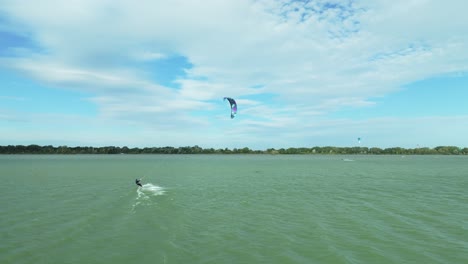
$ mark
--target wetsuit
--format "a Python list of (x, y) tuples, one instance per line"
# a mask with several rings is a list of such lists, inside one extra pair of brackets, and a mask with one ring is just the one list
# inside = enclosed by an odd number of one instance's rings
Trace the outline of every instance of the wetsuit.
[(141, 180), (140, 179), (136, 179), (135, 181), (136, 185), (140, 186), (141, 187), (142, 187)]

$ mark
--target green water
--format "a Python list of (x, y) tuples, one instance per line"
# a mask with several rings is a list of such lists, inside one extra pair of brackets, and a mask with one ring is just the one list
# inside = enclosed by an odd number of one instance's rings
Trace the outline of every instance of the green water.
[[(468, 157), (453, 156), (322, 156), (214, 155), (100, 155), (51, 156), (14, 155), (0, 157), (0, 263), (282, 263), (468, 263)], [(133, 180), (143, 177), (144, 188), (138, 190)]]

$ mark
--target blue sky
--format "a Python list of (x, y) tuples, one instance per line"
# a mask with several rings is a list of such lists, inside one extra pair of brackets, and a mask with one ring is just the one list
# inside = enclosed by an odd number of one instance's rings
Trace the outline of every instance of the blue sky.
[[(443, 145), (468, 146), (468, 22), (465, 13), (468, 3), (462, 0), (440, 1), (433, 0), (357, 1), (216, 0), (196, 1), (105, 1), (83, 0), (70, 2), (46, 0), (41, 2), (0, 0), (0, 145), (21, 144), (84, 146), (200, 146), (206, 148), (250, 148), (255, 149), (322, 146), (413, 147), (432, 147)], [(239, 111), (235, 119), (231, 119), (228, 103), (222, 100), (226, 96), (237, 99)]]

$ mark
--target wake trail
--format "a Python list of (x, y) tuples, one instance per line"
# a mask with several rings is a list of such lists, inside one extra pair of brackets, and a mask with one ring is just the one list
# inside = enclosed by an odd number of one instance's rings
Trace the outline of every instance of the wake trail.
[(135, 199), (135, 202), (132, 207), (132, 212), (134, 212), (136, 207), (139, 205), (151, 205), (155, 203), (152, 198), (153, 197), (166, 194), (165, 193), (165, 189), (162, 187), (151, 183), (147, 183), (137, 189), (136, 191), (137, 195)]

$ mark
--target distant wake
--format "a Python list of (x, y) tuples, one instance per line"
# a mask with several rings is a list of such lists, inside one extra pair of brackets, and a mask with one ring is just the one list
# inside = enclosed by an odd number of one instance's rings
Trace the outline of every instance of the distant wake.
[(137, 191), (137, 196), (133, 205), (132, 210), (133, 212), (135, 209), (135, 207), (141, 204), (144, 205), (150, 205), (154, 203), (151, 198), (155, 196), (163, 195), (165, 192), (164, 188), (160, 186), (154, 185), (151, 183), (146, 183), (141, 187), (137, 188), (136, 193)]

